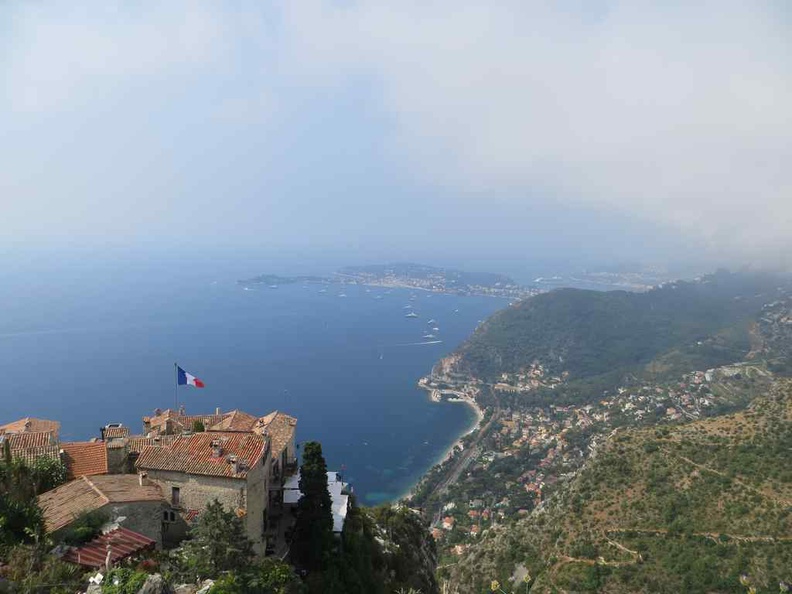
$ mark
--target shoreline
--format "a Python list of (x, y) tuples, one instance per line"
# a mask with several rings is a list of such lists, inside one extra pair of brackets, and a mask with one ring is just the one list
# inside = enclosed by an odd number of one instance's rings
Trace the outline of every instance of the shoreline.
[(472, 409), (475, 415), (475, 419), (468, 428), (455, 439), (449, 446), (406, 491), (394, 500), (396, 502), (409, 501), (412, 497), (416, 488), (427, 473), (436, 466), (445, 464), (452, 456), (456, 447), (463, 447), (462, 440), (465, 437), (478, 431), (484, 418), (484, 411), (476, 401), (470, 398), (458, 397), (459, 398), (449, 399), (445, 401), (447, 402), (464, 404)]

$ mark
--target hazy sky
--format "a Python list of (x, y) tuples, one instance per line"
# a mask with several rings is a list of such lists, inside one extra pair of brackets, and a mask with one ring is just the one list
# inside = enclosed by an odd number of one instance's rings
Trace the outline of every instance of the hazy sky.
[(309, 1), (263, 2), (28, 2), (9, 0), (0, 5), (0, 250), (39, 248), (222, 250), (354, 254), (361, 260), (408, 258), (459, 263), (557, 256), (582, 260), (687, 258), (792, 265), (792, 4), (785, 1), (642, 2), (638, 1), (516, 2)]

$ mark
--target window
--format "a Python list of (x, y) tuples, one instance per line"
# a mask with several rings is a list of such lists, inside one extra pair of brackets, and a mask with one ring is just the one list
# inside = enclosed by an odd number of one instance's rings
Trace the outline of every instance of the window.
[(177, 506), (179, 506), (180, 502), (180, 488), (178, 487), (172, 487), (171, 499), (172, 505)]

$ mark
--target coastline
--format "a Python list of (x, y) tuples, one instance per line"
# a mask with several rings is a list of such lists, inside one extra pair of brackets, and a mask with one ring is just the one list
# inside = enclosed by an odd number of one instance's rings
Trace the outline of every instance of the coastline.
[(438, 465), (445, 464), (452, 456), (456, 447), (463, 447), (462, 439), (467, 436), (479, 430), (484, 417), (484, 411), (474, 399), (466, 397), (459, 397), (452, 399), (448, 399), (447, 402), (462, 403), (470, 407), (473, 411), (475, 415), (475, 419), (468, 428), (455, 439), (449, 446), (427, 469), (405, 492), (397, 497), (394, 501), (403, 501), (411, 499), (416, 488), (429, 470)]

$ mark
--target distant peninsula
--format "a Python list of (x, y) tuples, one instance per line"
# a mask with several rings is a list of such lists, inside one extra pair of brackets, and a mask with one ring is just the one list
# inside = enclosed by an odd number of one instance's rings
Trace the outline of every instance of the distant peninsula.
[(541, 291), (517, 284), (511, 277), (501, 274), (485, 272), (471, 272), (412, 263), (392, 263), (361, 266), (347, 266), (328, 276), (283, 276), (266, 274), (238, 281), (239, 284), (249, 288), (255, 285), (264, 285), (274, 288), (280, 285), (299, 283), (336, 283), (397, 288), (404, 288), (462, 295), (483, 295), (519, 299), (534, 295)]

